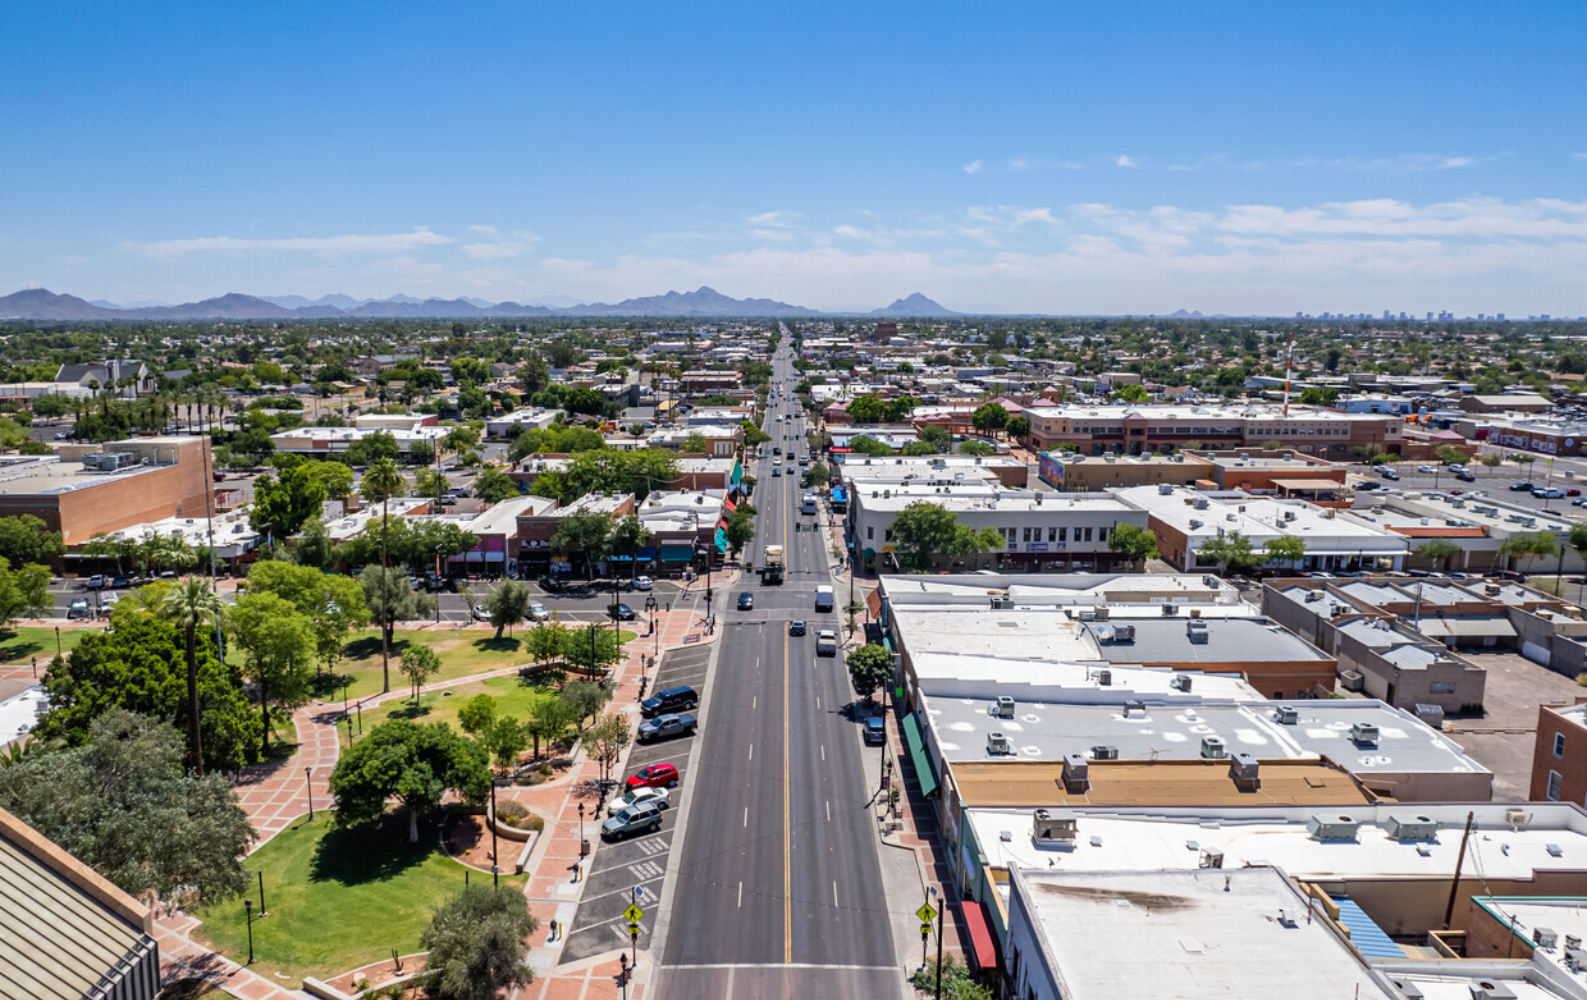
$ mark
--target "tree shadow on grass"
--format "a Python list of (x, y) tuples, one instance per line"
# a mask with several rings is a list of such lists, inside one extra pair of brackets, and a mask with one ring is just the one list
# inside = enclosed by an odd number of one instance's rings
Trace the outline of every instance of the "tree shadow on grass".
[(8, 663), (26, 660), (45, 651), (45, 646), (42, 641), (21, 639), (16, 632), (9, 630), (0, 631), (0, 662)]
[(397, 706), (390, 710), (387, 718), (412, 720), (419, 719), (431, 713), (431, 706), (422, 703), (416, 704), (410, 698), (404, 700)]
[(520, 638), (504, 636), (499, 639), (493, 637), (476, 640), (472, 643), (475, 649), (483, 653), (502, 654), (515, 654), (519, 652), (521, 644)]
[[(373, 636), (365, 636), (348, 643), (343, 647), (342, 653), (345, 658), (353, 660), (361, 660), (378, 657), (381, 652), (381, 640), (378, 633)], [(395, 654), (399, 644), (398, 640), (393, 640), (391, 651)]]
[(322, 838), (311, 861), (310, 876), (314, 882), (335, 882), (345, 886), (350, 886), (390, 880), (421, 864), (436, 852), (437, 824), (434, 820), (421, 820), (419, 827), (420, 838), (417, 844), (409, 844), (407, 809), (399, 809), (375, 821), (348, 828), (332, 828)]

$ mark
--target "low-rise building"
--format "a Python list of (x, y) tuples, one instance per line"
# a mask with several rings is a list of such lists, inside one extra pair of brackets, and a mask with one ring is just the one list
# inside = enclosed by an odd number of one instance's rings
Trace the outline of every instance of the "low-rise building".
[(1165, 455), (1086, 456), (1072, 451), (1042, 452), (1039, 463), (1039, 475), (1043, 482), (1057, 490), (1068, 492), (1091, 492), (1111, 489), (1169, 484), (1189, 487), (1211, 479), (1211, 464), (1204, 459), (1180, 453)]
[(517, 533), (519, 542), (519, 575), (531, 576), (549, 573), (553, 575), (593, 575), (598, 567), (591, 564), (584, 552), (559, 552), (551, 545), (563, 518), (574, 515), (600, 515), (614, 521), (634, 514), (636, 509), (635, 498), (632, 494), (591, 493), (565, 506), (553, 506), (549, 508), (526, 508), (518, 513)]
[(1529, 797), (1533, 800), (1587, 803), (1587, 703), (1579, 702), (1569, 706), (1540, 704), (1535, 736)]
[(1031, 465), (1009, 454), (981, 456), (867, 456), (856, 453), (833, 454), (833, 475), (854, 487), (911, 485), (950, 486), (965, 483), (999, 484), (1010, 489), (1023, 489), (1029, 486)]
[(328, 427), (304, 426), (271, 434), (271, 441), (276, 451), (318, 457), (346, 452), (356, 444), (376, 434), (387, 435), (394, 440), (400, 453), (408, 454), (416, 443), (422, 442), (434, 450), (449, 429), (431, 425), (416, 425), (409, 427), (390, 425), (379, 425), (366, 427)]
[(1023, 412), (1031, 427), (1029, 439), (1036, 450), (1052, 450), (1064, 445), (1089, 455), (1165, 453), (1183, 449), (1257, 447), (1272, 441), (1306, 454), (1337, 460), (1351, 460), (1360, 448), (1375, 446), (1392, 455), (1400, 451), (1403, 443), (1403, 417), (1397, 414), (1352, 414), (1324, 408), (1291, 406), (1287, 415), (1279, 405), (1246, 403), (1238, 405), (1126, 404), (1082, 404), (1032, 405)]
[(510, 436), (515, 427), (524, 430), (536, 429), (543, 430), (556, 423), (563, 413), (558, 410), (529, 407), (524, 407), (490, 418), (486, 424), (486, 432), (489, 437), (502, 438)]

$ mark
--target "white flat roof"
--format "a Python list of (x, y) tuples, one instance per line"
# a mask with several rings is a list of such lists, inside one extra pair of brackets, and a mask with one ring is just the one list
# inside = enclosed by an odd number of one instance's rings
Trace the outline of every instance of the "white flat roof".
[[(1196, 545), (1223, 532), (1239, 531), (1259, 549), (1268, 540), (1287, 535), (1305, 539), (1308, 554), (1352, 554), (1360, 550), (1404, 552), (1409, 545), (1405, 537), (1359, 519), (1334, 515), (1331, 511), (1299, 500), (1282, 500), (1222, 492), (1212, 493), (1176, 486), (1163, 493), (1157, 486), (1128, 488), (1114, 491), (1131, 504), (1140, 507), (1187, 536)], [(1193, 503), (1200, 498), (1208, 501), (1206, 509), (1197, 509)], [(1294, 514), (1293, 519), (1285, 520), (1285, 514)]]

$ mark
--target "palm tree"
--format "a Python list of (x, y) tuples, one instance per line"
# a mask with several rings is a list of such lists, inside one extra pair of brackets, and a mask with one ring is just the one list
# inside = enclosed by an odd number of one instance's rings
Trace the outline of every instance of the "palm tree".
[(377, 500), (383, 504), (381, 542), (382, 565), (384, 570), (382, 577), (382, 597), (380, 609), (384, 684), (383, 691), (390, 691), (389, 668), (389, 642), (385, 625), (389, 617), (390, 586), (388, 540), (389, 516), (389, 498), (404, 496), (406, 482), (395, 460), (387, 457), (376, 461), (369, 466), (361, 485), (361, 492), (367, 500)]
[(183, 579), (166, 594), (160, 606), (161, 613), (184, 629), (186, 645), (190, 751), (193, 765), (199, 774), (203, 773), (196, 653), (196, 629), (210, 616), (219, 614), (222, 608), (221, 600), (208, 581), (198, 577), (189, 576)]

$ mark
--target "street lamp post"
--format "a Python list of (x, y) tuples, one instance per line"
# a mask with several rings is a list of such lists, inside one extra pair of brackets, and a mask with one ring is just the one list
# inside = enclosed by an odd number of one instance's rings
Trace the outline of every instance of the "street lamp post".
[(255, 960), (252, 932), (251, 928), (253, 916), (252, 910), (253, 902), (251, 898), (245, 900), (245, 910), (247, 925), (247, 931), (249, 952), (248, 965), (251, 966)]
[(491, 777), (491, 816), (492, 850), (492, 866), (493, 886), (499, 887), (499, 851), (497, 839), (496, 794), (496, 782), (494, 772)]
[(309, 819), (312, 820), (314, 815), (314, 810), (312, 796), (312, 767), (304, 767), (306, 779), (306, 788), (308, 800), (309, 812)]

